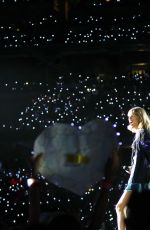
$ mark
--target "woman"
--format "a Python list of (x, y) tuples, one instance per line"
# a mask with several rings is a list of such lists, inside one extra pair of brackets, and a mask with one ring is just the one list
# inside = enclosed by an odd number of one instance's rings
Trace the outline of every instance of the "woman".
[(150, 188), (150, 182), (149, 165), (148, 156), (148, 152), (150, 156), (150, 118), (146, 111), (143, 108), (139, 107), (134, 107), (129, 110), (128, 115), (128, 119), (129, 123), (128, 128), (131, 132), (135, 133), (135, 137), (133, 142), (132, 145), (132, 150), (131, 165), (130, 176), (126, 187), (124, 192), (118, 202), (116, 206), (117, 220), (118, 230), (124, 230), (126, 229), (125, 224), (125, 209), (128, 204), (130, 198), (133, 191), (137, 191), (140, 192), (144, 190), (149, 190)]

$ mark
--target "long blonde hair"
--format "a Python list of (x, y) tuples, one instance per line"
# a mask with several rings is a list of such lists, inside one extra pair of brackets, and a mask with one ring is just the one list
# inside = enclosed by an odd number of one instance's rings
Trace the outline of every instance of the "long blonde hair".
[[(141, 128), (145, 129), (150, 130), (150, 118), (149, 114), (145, 111), (146, 110), (142, 108), (137, 106), (138, 107), (134, 107), (132, 108), (128, 111), (128, 115), (130, 112), (132, 115), (136, 115), (139, 119), (140, 122), (138, 126), (138, 129), (143, 129)], [(130, 126), (132, 125), (128, 125), (127, 129), (128, 127), (128, 131), (129, 130), (132, 132), (136, 132), (136, 130), (135, 129)]]

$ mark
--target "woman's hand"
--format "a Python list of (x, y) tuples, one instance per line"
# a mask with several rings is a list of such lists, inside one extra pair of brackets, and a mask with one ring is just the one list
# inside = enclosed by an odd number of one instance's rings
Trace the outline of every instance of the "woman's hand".
[(131, 172), (131, 166), (123, 166), (123, 170), (124, 169), (126, 173), (130, 174)]

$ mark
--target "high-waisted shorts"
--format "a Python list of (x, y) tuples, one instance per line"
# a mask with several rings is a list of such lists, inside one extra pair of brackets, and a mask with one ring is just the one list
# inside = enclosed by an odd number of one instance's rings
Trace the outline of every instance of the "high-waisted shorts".
[(148, 183), (131, 183), (127, 184), (126, 188), (125, 189), (125, 190), (130, 191), (134, 191), (141, 192), (147, 190), (149, 190), (150, 192), (150, 182)]

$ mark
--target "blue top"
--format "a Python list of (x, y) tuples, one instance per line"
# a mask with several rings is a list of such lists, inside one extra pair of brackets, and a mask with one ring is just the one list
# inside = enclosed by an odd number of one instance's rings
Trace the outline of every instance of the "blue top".
[[(133, 140), (132, 147), (131, 166), (131, 173), (128, 182), (128, 186), (132, 184), (134, 185), (138, 183), (138, 184), (141, 183), (141, 184), (150, 182), (150, 130), (142, 129), (140, 129), (135, 135), (134, 142)], [(149, 158), (149, 162), (148, 160)]]

